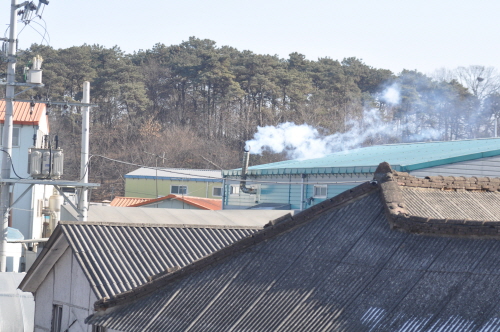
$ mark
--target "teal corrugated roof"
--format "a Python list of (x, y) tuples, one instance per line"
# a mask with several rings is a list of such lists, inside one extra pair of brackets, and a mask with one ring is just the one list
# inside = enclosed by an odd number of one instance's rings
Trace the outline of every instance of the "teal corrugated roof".
[[(410, 143), (402, 144), (393, 144), (374, 146), (333, 153), (320, 158), (304, 160), (291, 160), (249, 167), (248, 175), (295, 174), (337, 174), (372, 173), (381, 162), (388, 162), (395, 169), (401, 171), (413, 171), (419, 169), (493, 156), (500, 155), (500, 138), (463, 140), (455, 141)], [(241, 169), (223, 171), (223, 176), (240, 175)]]

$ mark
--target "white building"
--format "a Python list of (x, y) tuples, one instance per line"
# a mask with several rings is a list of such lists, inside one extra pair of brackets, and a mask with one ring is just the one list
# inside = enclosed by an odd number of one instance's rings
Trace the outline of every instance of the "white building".
[[(32, 107), (30, 103), (24, 102), (14, 102), (13, 124), (12, 153), (11, 159), (12, 163), (11, 178), (28, 178), (28, 149), (35, 145), (40, 146), (49, 133), (49, 129), (48, 118), (45, 104), (37, 103)], [(40, 185), (35, 185), (30, 189), (20, 198), (20, 197), (30, 186), (26, 184), (13, 184), (11, 187), (11, 204), (15, 202), (12, 208), (8, 226), (18, 229), (23, 234), (25, 239), (30, 239), (42, 237), (44, 218), (41, 211), (53, 192), (52, 186)], [(0, 132), (3, 130), (3, 126), (5, 114), (5, 101), (0, 99)], [(5, 152), (1, 152), (1, 157), (4, 158), (8, 157)], [(0, 141), (2, 136), (0, 133)]]

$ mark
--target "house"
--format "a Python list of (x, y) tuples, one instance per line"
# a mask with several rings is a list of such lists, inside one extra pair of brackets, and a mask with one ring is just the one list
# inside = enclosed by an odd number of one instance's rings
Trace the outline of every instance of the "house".
[(251, 194), (243, 192), (240, 187), (242, 178), (241, 169), (226, 170), (222, 172), (224, 187), (223, 209), (247, 209), (262, 204), (274, 205), (277, 210), (281, 206), (287, 209), (301, 210), (322, 202), (346, 190), (372, 179), (378, 164), (384, 161), (389, 162), (395, 170), (407, 172), (416, 176), (436, 175), (500, 177), (500, 138), (485, 139), (381, 145), (361, 148), (334, 153), (320, 158), (305, 160), (292, 160), (248, 167), (245, 185), (256, 190)]
[(172, 194), (166, 196), (155, 199), (138, 198), (130, 197), (116, 197), (111, 201), (110, 206), (146, 207), (178, 209), (190, 209), (213, 210), (222, 210), (222, 203), (221, 199), (214, 199)]
[(183, 195), (206, 198), (221, 199), (222, 195), (222, 180), (221, 171), (210, 170), (177, 169), (167, 168), (141, 168), (125, 175), (125, 197), (157, 198), (173, 194)]
[[(111, 298), (117, 294), (128, 291), (173, 270), (179, 269), (236, 241), (253, 234), (269, 221), (269, 216), (277, 218), (283, 215), (285, 211), (255, 211), (249, 223), (245, 224), (247, 220), (230, 211), (172, 210), (174, 214), (167, 214), (168, 209), (135, 208), (94, 206), (89, 212), (89, 222), (61, 221), (54, 231), (45, 247), (18, 287), (26, 292), (32, 292), (36, 297), (35, 314), (35, 331), (96, 331), (92, 327), (85, 324), (84, 319), (94, 312), (93, 303), (102, 298)], [(98, 208), (106, 213), (113, 212), (115, 219), (106, 222), (92, 221)], [(121, 211), (133, 220), (123, 217), (116, 211)]]
[(384, 162), (375, 172), (374, 180), (359, 185), (291, 217), (286, 217), (265, 228), (179, 270), (168, 273), (130, 291), (97, 301), (94, 306), (97, 312), (87, 319), (87, 323), (112, 331), (494, 331), (500, 330), (500, 223), (498, 215), (500, 203), (500, 178), (436, 176), (417, 178), (407, 173), (393, 170)]
[[(33, 106), (26, 102), (14, 102), (13, 121), (12, 154), (11, 158), (12, 166), (12, 178), (28, 178), (28, 149), (35, 145), (40, 146), (45, 138), (49, 133), (49, 129), (48, 118), (45, 104), (41, 103), (37, 103)], [(35, 185), (25, 193), (30, 185), (17, 183), (11, 186), (12, 194), (11, 203), (16, 202), (12, 208), (9, 222), (9, 226), (18, 229), (23, 235), (25, 239), (42, 238), (43, 224), (45, 218), (42, 213), (44, 206), (44, 202), (48, 202), (49, 197), (53, 194), (52, 186), (40, 185)], [(0, 138), (2, 136), (6, 105), (4, 100), (0, 100)], [(7, 157), (5, 153), (1, 153), (2, 158)]]

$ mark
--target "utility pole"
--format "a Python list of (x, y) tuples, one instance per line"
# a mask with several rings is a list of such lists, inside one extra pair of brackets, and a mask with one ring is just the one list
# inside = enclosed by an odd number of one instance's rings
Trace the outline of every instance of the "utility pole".
[[(81, 160), (80, 181), (83, 183), (88, 183), (89, 142), (89, 119), (90, 107), (85, 105), (82, 109), (82, 129), (81, 152)], [(88, 188), (83, 186), (80, 190), (78, 209), (79, 207), (79, 221), (87, 221), (88, 209)], [(90, 83), (86, 81), (83, 86), (83, 98), (82, 102), (85, 104), (90, 104)]]
[[(16, 38), (17, 18), (17, 0), (11, 0), (11, 7), (10, 28), (9, 39), (7, 72), (6, 101), (6, 110), (4, 123), (3, 127), (2, 144), (3, 151), (1, 167), (1, 179), (10, 179), (11, 173), (12, 137), (13, 125), (13, 115), (15, 91), (15, 77), (16, 55), (17, 42)], [(1, 186), (0, 195), (0, 208), (2, 220), (0, 230), (1, 234), (0, 253), (0, 272), (6, 272), (6, 266), (7, 234), (10, 208), (10, 183), (3, 182)]]

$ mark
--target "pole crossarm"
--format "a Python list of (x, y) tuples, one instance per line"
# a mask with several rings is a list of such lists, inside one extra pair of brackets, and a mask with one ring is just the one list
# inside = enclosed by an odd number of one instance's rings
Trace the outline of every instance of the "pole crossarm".
[(69, 106), (94, 107), (98, 107), (98, 104), (87, 103), (77, 102), (67, 102), (59, 101), (41, 100), (21, 99), (19, 99), (15, 98), (14, 101), (19, 102), (27, 102), (31, 103), (32, 102), (37, 103), (54, 105)]

